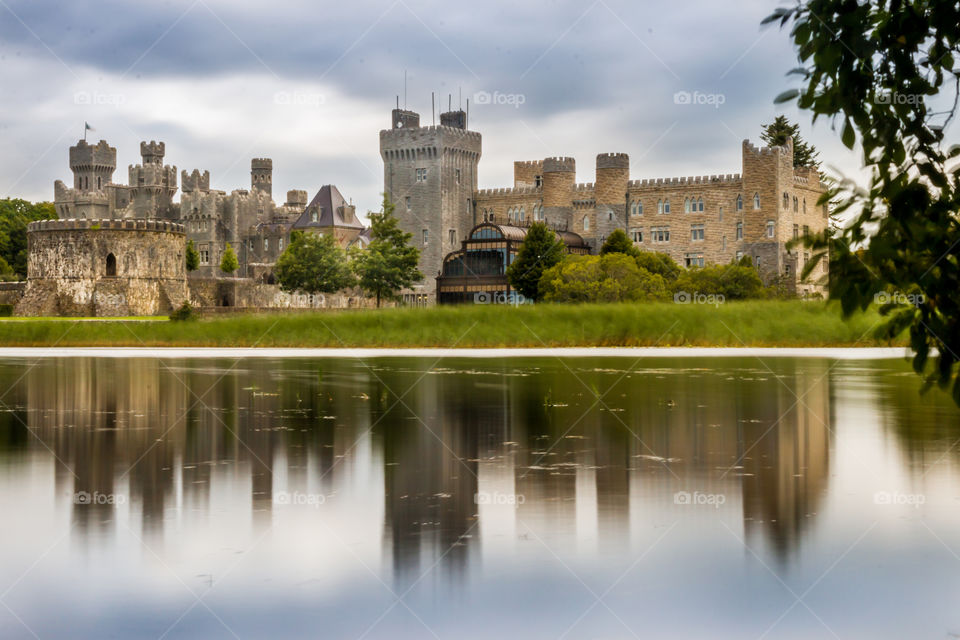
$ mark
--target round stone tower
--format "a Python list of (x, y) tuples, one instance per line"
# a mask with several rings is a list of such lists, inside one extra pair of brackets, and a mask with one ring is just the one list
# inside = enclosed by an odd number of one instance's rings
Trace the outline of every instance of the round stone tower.
[(597, 155), (596, 164), (595, 199), (597, 204), (618, 205), (624, 205), (629, 181), (629, 155), (622, 153), (606, 153)]
[(45, 220), (30, 223), (27, 228), (28, 250), (28, 277), (24, 294), (14, 313), (25, 316), (142, 316), (167, 314), (188, 299), (185, 260), (186, 235), (183, 225), (161, 220), (73, 220)]
[(254, 158), (251, 162), (251, 190), (258, 189), (263, 192), (272, 197), (272, 159), (266, 158)]
[(573, 193), (576, 177), (575, 159), (568, 157), (552, 157), (543, 160), (542, 187), (544, 214), (547, 221), (551, 223), (564, 225), (568, 228), (572, 228), (573, 198)]

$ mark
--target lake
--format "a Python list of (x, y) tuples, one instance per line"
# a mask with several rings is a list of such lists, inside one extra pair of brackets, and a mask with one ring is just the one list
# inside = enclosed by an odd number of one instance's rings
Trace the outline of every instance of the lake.
[(538, 358), (3, 358), (0, 365), (0, 638), (17, 638), (854, 638), (948, 638), (960, 633), (960, 414), (944, 392), (919, 395), (919, 381), (905, 360), (849, 360), (761, 356), (720, 358), (601, 357)]

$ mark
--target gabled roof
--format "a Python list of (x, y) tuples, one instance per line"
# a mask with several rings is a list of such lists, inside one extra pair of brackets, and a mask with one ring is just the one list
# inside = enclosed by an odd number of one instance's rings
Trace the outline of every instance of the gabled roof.
[[(345, 221), (341, 212), (343, 207), (350, 206), (339, 191), (335, 185), (324, 185), (306, 207), (300, 216), (293, 224), (293, 229), (302, 229), (324, 227), (339, 227), (363, 229), (364, 225), (354, 215), (354, 220), (350, 222)], [(316, 223), (312, 219), (312, 213), (315, 209), (319, 214)]]

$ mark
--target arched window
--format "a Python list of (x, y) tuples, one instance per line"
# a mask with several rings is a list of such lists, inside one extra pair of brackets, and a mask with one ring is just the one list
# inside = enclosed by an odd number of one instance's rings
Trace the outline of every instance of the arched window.
[(584, 231), (588, 231), (589, 229), (589, 218), (588, 216), (584, 216), (582, 222)]
[(608, 213), (608, 221), (613, 221), (613, 212), (611, 211), (609, 212)]
[(662, 198), (658, 200), (657, 209), (657, 213), (662, 215), (663, 211), (663, 203)]
[(523, 207), (520, 207), (518, 211), (518, 221), (523, 222), (525, 218), (525, 211)]
[(100, 190), (101, 188), (101, 178), (99, 175), (97, 178), (97, 189)]
[(756, 209), (760, 209), (760, 199), (759, 194), (755, 192), (753, 200), (753, 208)]
[(798, 212), (799, 208), (799, 202), (798, 198), (795, 196), (793, 198), (793, 210), (795, 213)]
[(668, 198), (664, 202), (664, 213), (669, 215), (670, 211), (670, 203)]
[(803, 200), (802, 209), (803, 213), (805, 214), (807, 211), (805, 197)]
[(684, 212), (687, 213), (691, 213), (690, 200), (689, 198), (685, 198), (684, 203)]
[(742, 240), (743, 238), (743, 222), (738, 222), (736, 226), (736, 239), (738, 240)]
[(113, 277), (117, 275), (117, 261), (116, 257), (113, 253), (109, 253), (106, 258), (106, 276)]
[(637, 214), (637, 202), (635, 201), (631, 203), (631, 209), (630, 211), (632, 216), (638, 215)]
[(742, 211), (743, 209), (743, 202), (742, 195), (738, 194), (736, 201), (736, 210), (738, 211)]
[(704, 209), (704, 203), (702, 197), (698, 199), (698, 211), (703, 213)]
[(783, 209), (787, 209), (789, 205), (789, 198), (788, 194), (785, 191), (783, 194)]
[(721, 223), (723, 220), (723, 208), (721, 205), (718, 209), (718, 218)]
[(642, 201), (638, 201), (637, 204), (637, 214), (642, 216), (643, 212), (643, 206)]

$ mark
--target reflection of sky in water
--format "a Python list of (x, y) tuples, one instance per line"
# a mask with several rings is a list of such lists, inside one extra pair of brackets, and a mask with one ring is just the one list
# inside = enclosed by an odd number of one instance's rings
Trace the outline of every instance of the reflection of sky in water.
[[(240, 362), (83, 359), (5, 362), (0, 377), (9, 410), (0, 414), (0, 506), (4, 513), (0, 570), (0, 638), (39, 637), (391, 637), (760, 637), (940, 637), (960, 631), (960, 487), (952, 445), (960, 436), (960, 415), (942, 395), (917, 396), (917, 383), (904, 363), (774, 359), (641, 361), (631, 359), (475, 361), (423, 360)], [(73, 504), (76, 491), (118, 499), (122, 504)], [(921, 506), (875, 504), (877, 492), (895, 502), (923, 496)], [(681, 491), (706, 504), (676, 504)]]

